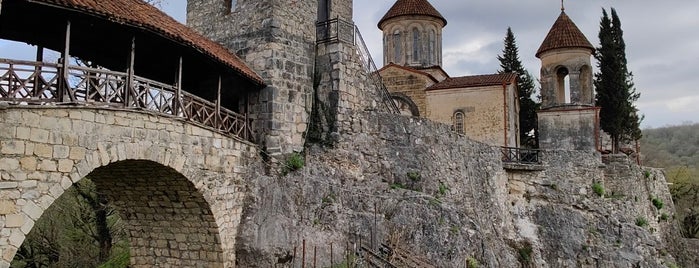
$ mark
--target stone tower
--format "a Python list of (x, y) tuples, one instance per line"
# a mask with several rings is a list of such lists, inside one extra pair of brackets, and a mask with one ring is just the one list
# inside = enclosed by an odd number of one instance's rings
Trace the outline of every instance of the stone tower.
[(316, 39), (316, 21), (318, 16), (319, 0), (187, 0), (187, 25), (209, 38), (222, 44), (236, 54), (262, 77), (268, 86), (258, 94), (250, 96), (247, 105), (257, 142), (271, 154), (286, 153), (303, 150), (304, 136), (308, 126), (309, 103), (312, 99), (314, 58)]
[(594, 48), (588, 40), (562, 8), (561, 13), (535, 55), (541, 60), (541, 90), (542, 102), (538, 117), (540, 137), (540, 148), (545, 149), (586, 150), (595, 150), (597, 146), (599, 127), (599, 108), (594, 106), (594, 97), (591, 58)]
[(384, 65), (391, 63), (419, 68), (423, 68), (442, 65), (442, 30), (447, 23), (446, 19), (426, 0), (398, 0), (389, 10), (378, 23), (378, 28), (383, 31), (383, 45)]

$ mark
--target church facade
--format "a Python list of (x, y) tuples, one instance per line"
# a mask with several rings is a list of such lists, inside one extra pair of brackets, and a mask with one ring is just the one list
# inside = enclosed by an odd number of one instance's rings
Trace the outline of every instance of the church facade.
[(448, 21), (426, 0), (398, 0), (377, 24), (383, 32), (384, 67), (379, 70), (385, 84), (403, 114), (424, 117), (439, 122), (449, 124), (455, 132), (463, 134), (475, 140), (498, 146), (519, 147), (519, 106), (517, 100), (516, 74), (492, 74), (452, 77), (442, 69), (442, 30)]

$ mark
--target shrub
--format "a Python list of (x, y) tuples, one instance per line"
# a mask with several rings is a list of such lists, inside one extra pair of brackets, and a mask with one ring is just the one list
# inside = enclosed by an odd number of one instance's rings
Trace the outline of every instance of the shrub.
[(635, 224), (640, 227), (644, 227), (648, 225), (648, 222), (644, 217), (640, 216), (636, 218)]
[(527, 242), (523, 246), (518, 249), (520, 263), (525, 264), (530, 264), (531, 262), (533, 250), (531, 244)]
[(660, 220), (663, 221), (667, 221), (669, 218), (668, 214), (664, 213), (662, 213), (660, 217)]
[(592, 186), (594, 193), (601, 197), (604, 196), (605, 190), (603, 186), (599, 183), (598, 182), (594, 182)]
[(439, 188), (439, 196), (445, 196), (447, 191), (449, 190), (448, 186), (446, 184), (442, 183), (440, 183)]
[(305, 164), (304, 158), (303, 157), (300, 153), (296, 152), (295, 152), (289, 156), (284, 163), (283, 167), (282, 168), (282, 176), (286, 175), (290, 172), (298, 170), (302, 168)]
[(644, 173), (644, 175), (646, 179), (650, 178), (651, 173), (649, 172), (651, 171), (645, 170)]
[(655, 197), (651, 199), (653, 206), (654, 206), (659, 210), (663, 208), (664, 204), (662, 200), (656, 197)]
[(467, 260), (467, 267), (470, 268), (478, 268), (480, 264), (479, 264), (478, 260), (472, 257), (468, 257)]

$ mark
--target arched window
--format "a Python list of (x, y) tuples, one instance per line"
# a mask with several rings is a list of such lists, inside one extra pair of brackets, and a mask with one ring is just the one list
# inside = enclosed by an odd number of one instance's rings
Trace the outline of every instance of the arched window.
[(464, 113), (460, 111), (458, 111), (454, 113), (453, 118), (453, 123), (454, 131), (461, 134), (464, 134)]
[(435, 60), (436, 62), (435, 51), (435, 34), (434, 30), (430, 30), (429, 34), (428, 47), (428, 59), (430, 64), (432, 65), (436, 65)]
[(401, 35), (399, 30), (395, 30), (393, 34), (393, 38), (394, 56), (394, 63), (401, 63)]
[(412, 47), (413, 45), (413, 50), (412, 54), (413, 62), (419, 62), (420, 60), (420, 54), (419, 56), (420, 49), (419, 32), (417, 28), (413, 28), (413, 42)]
[(556, 98), (558, 104), (571, 103), (570, 95), (571, 97), (570, 84), (570, 78), (568, 69), (564, 67), (560, 67), (557, 71), (557, 82), (558, 86), (556, 92), (557, 97)]
[(237, 2), (237, 0), (225, 0), (225, 14), (229, 14), (233, 12), (235, 9)]

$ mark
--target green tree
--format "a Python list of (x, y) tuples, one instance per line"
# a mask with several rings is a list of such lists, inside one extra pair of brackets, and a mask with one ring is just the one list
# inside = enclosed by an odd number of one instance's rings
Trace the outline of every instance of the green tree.
[(538, 109), (539, 104), (532, 100), (531, 96), (534, 92), (534, 82), (532, 76), (524, 67), (518, 56), (518, 49), (515, 37), (510, 27), (508, 27), (506, 36), (504, 40), (504, 48), (501, 55), (497, 57), (500, 62), (500, 68), (499, 73), (515, 73), (519, 76), (517, 77), (518, 99), (520, 108), (519, 115), (520, 139), (521, 143), (533, 147), (538, 147), (538, 131), (536, 110)]
[(638, 110), (634, 103), (640, 96), (636, 91), (632, 80), (633, 76), (628, 70), (622, 29), (620, 20), (615, 9), (611, 9), (612, 18), (610, 19), (604, 8), (599, 31), (600, 46), (595, 53), (599, 71), (595, 74), (596, 104), (601, 108), (600, 115), (601, 119), (600, 124), (602, 129), (610, 135), (612, 140), (612, 149), (614, 153), (618, 153), (620, 143), (626, 141), (637, 140), (641, 138), (640, 122), (643, 118), (637, 115)]

